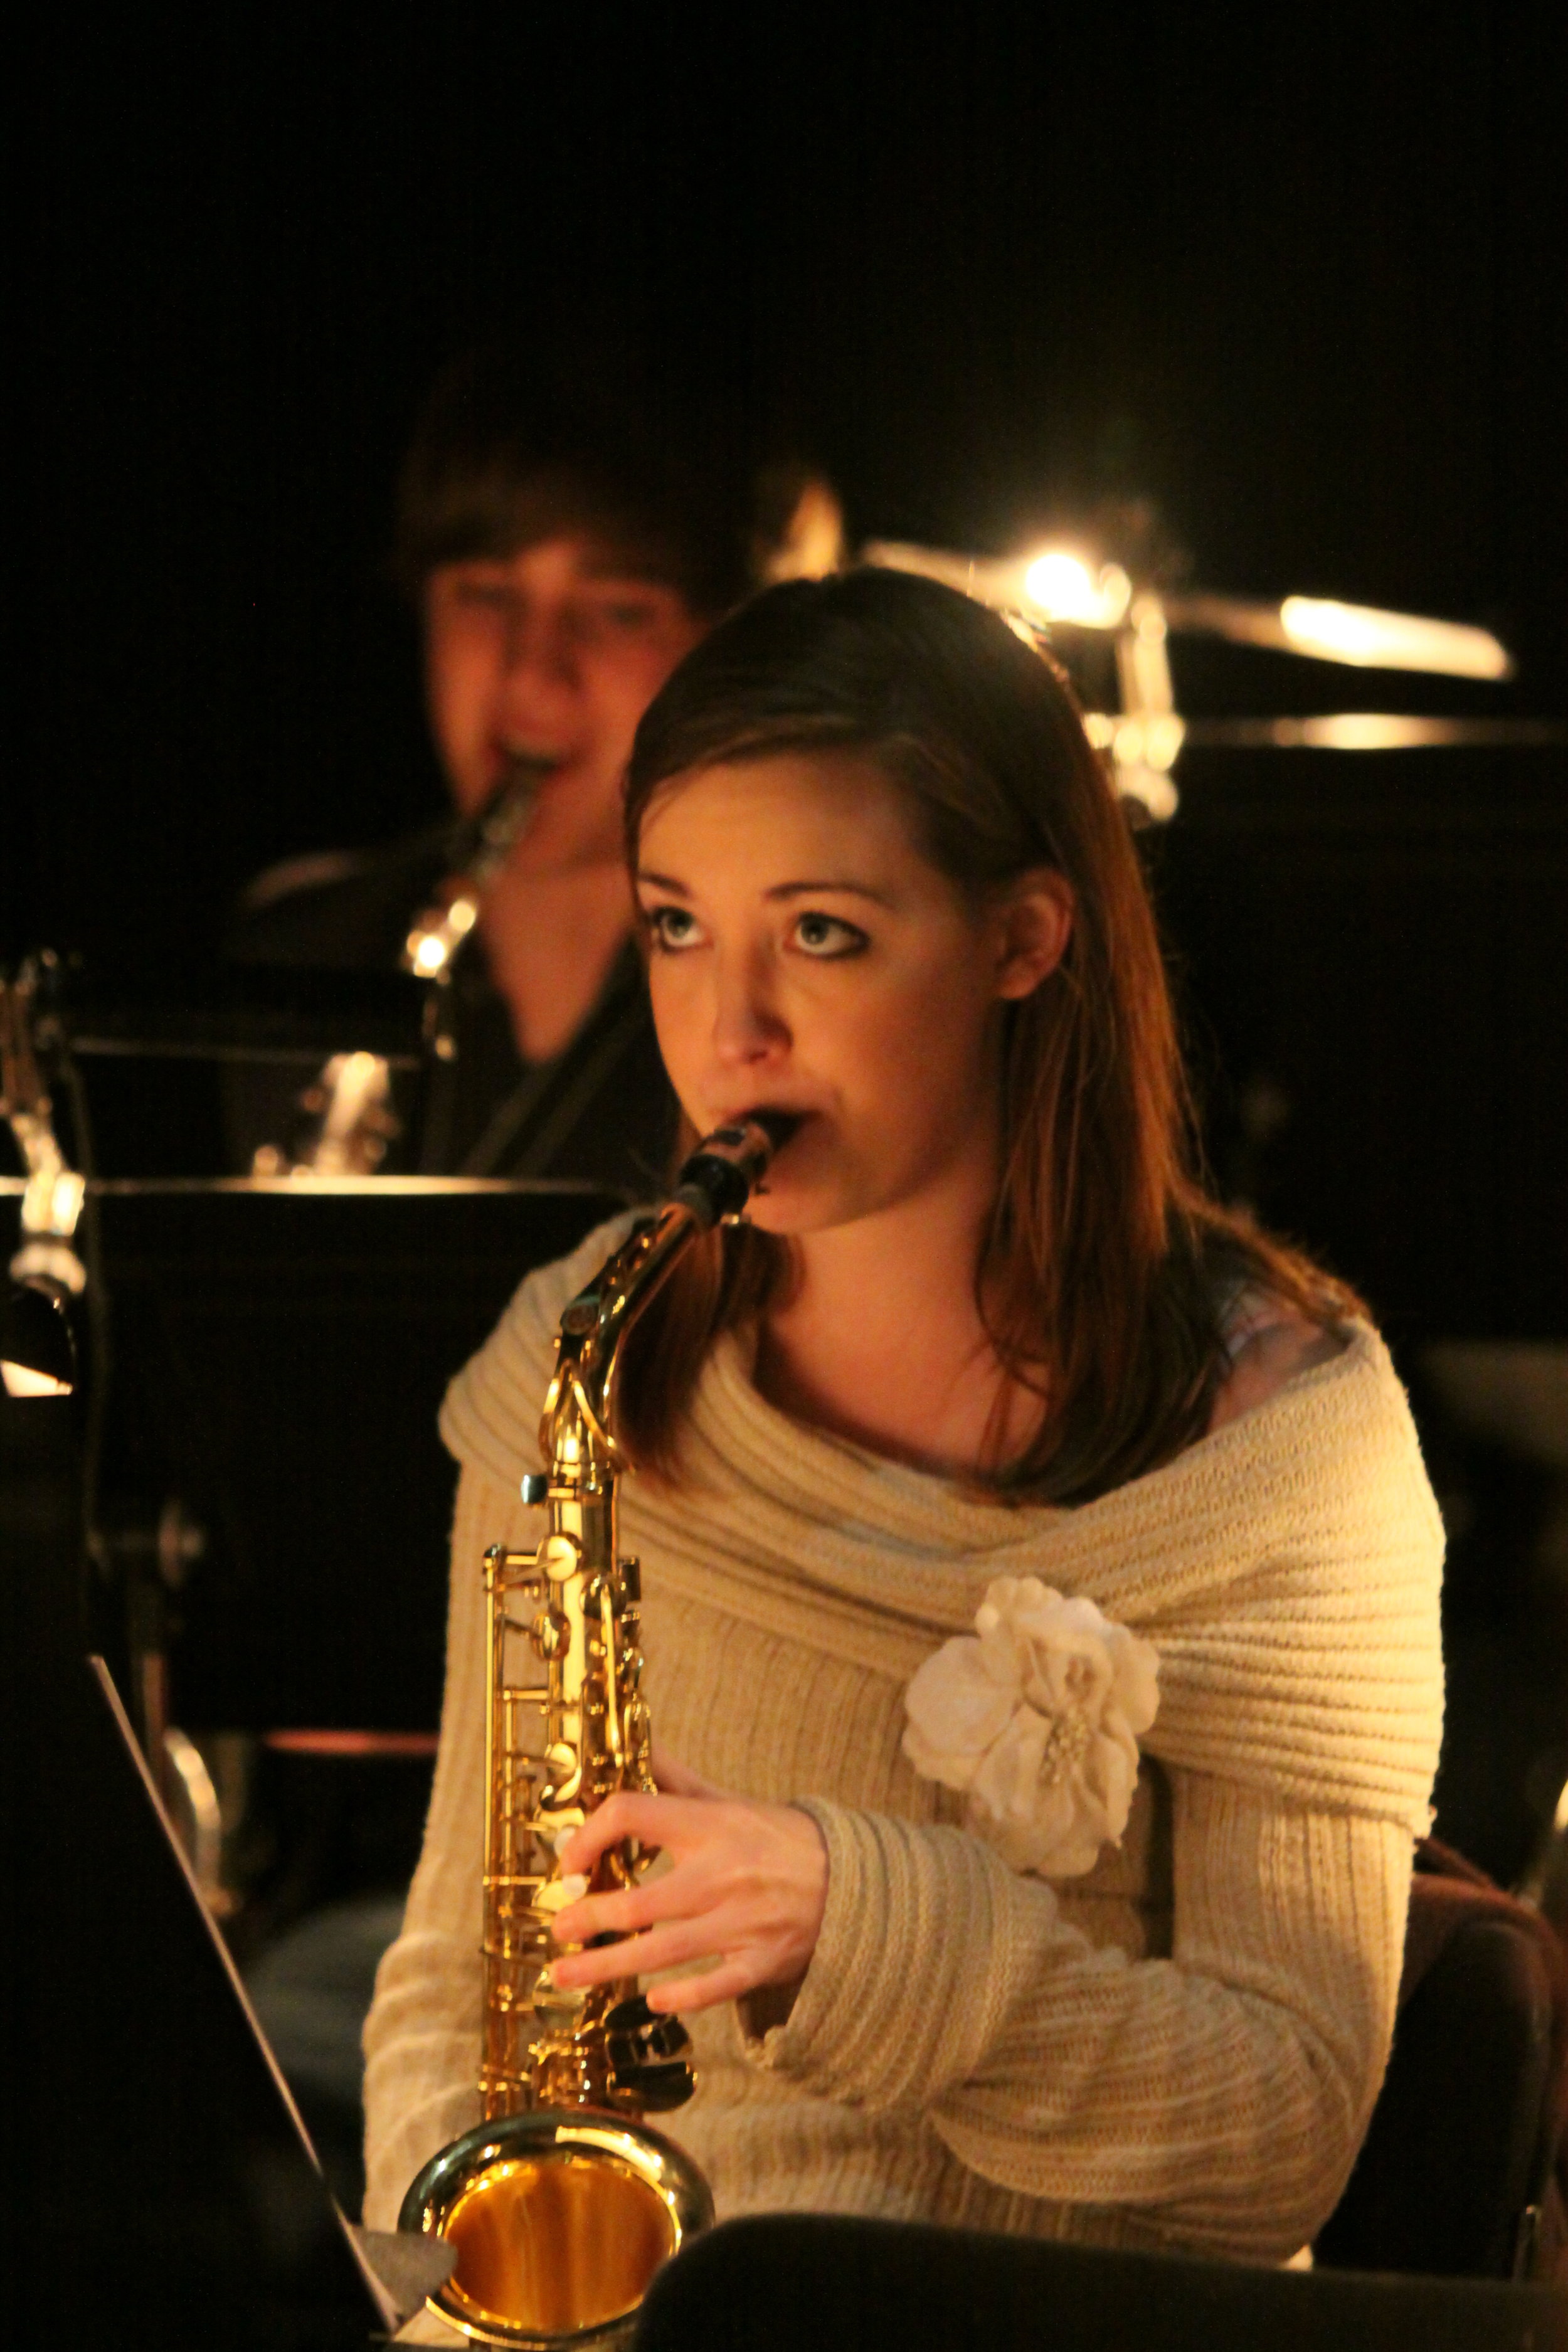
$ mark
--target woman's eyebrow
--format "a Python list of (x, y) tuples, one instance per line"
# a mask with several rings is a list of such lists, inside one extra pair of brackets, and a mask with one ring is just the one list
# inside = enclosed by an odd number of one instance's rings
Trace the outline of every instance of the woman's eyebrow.
[[(863, 883), (839, 878), (806, 878), (778, 883), (763, 893), (770, 902), (824, 893), (848, 895), (890, 908), (894, 903), (892, 898)], [(675, 877), (640, 867), (634, 876), (637, 886), (667, 892), (679, 898), (689, 898), (692, 894), (689, 887)]]
[(893, 901), (888, 895), (862, 883), (846, 879), (829, 878), (809, 878), (781, 883), (773, 887), (764, 894), (770, 901), (825, 892), (862, 898), (883, 907), (892, 907)]

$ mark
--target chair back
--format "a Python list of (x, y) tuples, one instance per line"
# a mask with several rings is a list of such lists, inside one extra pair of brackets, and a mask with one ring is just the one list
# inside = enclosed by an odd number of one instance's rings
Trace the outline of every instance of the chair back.
[(1552, 1929), (1447, 1850), (1425, 1841), (1413, 1884), (1405, 1977), (1389, 2067), (1360, 2157), (1341, 2201), (1314, 2242), (1316, 2262), (1329, 2267), (1500, 2279), (1528, 2275), (1536, 2266), (1540, 2221), (1552, 2179), (1562, 2119), (1562, 2049), (1568, 2015), (1568, 1971)]
[(1543, 2285), (1297, 2272), (972, 2233), (920, 2224), (790, 2214), (732, 2221), (692, 2242), (659, 2273), (639, 2316), (635, 2352), (1568, 2352), (1568, 2296)]

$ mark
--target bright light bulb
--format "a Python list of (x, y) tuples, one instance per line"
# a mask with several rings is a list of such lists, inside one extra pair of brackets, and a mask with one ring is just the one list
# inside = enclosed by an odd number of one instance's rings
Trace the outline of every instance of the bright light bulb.
[(1046, 551), (1030, 563), (1026, 573), (1025, 587), (1031, 601), (1056, 620), (1083, 620), (1099, 610), (1099, 597), (1087, 566), (1079, 559), (1064, 551)]
[(1348, 664), (1494, 679), (1507, 678), (1512, 667), (1509, 654), (1495, 636), (1480, 628), (1326, 600), (1290, 596), (1279, 607), (1279, 623), (1291, 646), (1301, 653)]
[(1125, 616), (1131, 594), (1131, 582), (1119, 565), (1103, 565), (1096, 578), (1083, 560), (1064, 550), (1047, 550), (1029, 562), (1024, 575), (1025, 593), (1031, 604), (1053, 621), (1097, 628), (1115, 628)]

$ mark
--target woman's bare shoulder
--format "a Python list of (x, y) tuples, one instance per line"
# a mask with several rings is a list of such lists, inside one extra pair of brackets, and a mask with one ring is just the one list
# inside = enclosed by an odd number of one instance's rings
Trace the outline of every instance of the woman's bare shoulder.
[(1230, 1364), (1216, 1393), (1209, 1424), (1210, 1433), (1264, 1404), (1295, 1378), (1342, 1355), (1349, 1342), (1343, 1334), (1322, 1327), (1283, 1301), (1250, 1295), (1240, 1316), (1232, 1321), (1228, 1342)]

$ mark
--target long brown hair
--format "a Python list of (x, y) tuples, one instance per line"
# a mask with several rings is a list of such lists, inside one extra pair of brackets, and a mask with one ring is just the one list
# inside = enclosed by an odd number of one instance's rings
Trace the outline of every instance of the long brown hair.
[[(1030, 996), (1005, 1008), (1002, 1179), (976, 1276), (976, 1295), (1001, 1363), (1047, 1403), (1037, 1436), (988, 1484), (1000, 1499), (1064, 1502), (1089, 1499), (1168, 1458), (1203, 1432), (1224, 1363), (1223, 1320), (1238, 1290), (1256, 1285), (1327, 1328), (1360, 1309), (1346, 1288), (1207, 1195), (1194, 1174), (1191, 1111), (1152, 910), (1127, 824), (1062, 675), (1003, 621), (957, 593), (922, 580), (871, 571), (776, 588), (743, 607), (687, 657), (642, 719), (627, 777), (625, 834), (634, 871), (642, 821), (660, 787), (705, 767), (827, 747), (864, 754), (900, 793), (915, 838), (933, 865), (975, 905), (1029, 868), (1052, 867), (1072, 886), (1077, 914), (1062, 963)], [(693, 1248), (628, 1341), (619, 1427), (636, 1460), (678, 1479), (681, 1420), (714, 1337), (762, 1315), (792, 1278), (789, 1243), (742, 1225)]]

